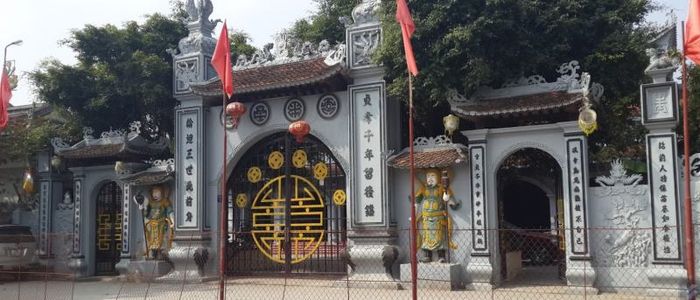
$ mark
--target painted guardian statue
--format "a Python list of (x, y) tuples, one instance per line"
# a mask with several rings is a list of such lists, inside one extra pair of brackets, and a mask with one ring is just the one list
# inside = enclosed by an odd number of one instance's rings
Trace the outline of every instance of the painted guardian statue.
[(170, 249), (172, 242), (172, 237), (174, 232), (173, 213), (171, 202), (167, 196), (165, 187), (158, 185), (152, 187), (150, 193), (150, 197), (144, 201), (137, 202), (144, 218), (144, 231), (147, 253), (147, 257), (153, 259), (163, 259), (163, 253)]
[(453, 210), (459, 206), (454, 197), (452, 192), (449, 188), (449, 179), (446, 171), (442, 172), (433, 169), (426, 171), (425, 182), (420, 190), (416, 193), (416, 202), (420, 208), (420, 214), (417, 218), (418, 238), (418, 246), (423, 250), (423, 257), (420, 262), (431, 262), (433, 257), (433, 251), (437, 251), (438, 257), (438, 262), (446, 262), (446, 252), (448, 249), (456, 249), (456, 245), (451, 241), (452, 233), (452, 223), (447, 208), (448, 204)]

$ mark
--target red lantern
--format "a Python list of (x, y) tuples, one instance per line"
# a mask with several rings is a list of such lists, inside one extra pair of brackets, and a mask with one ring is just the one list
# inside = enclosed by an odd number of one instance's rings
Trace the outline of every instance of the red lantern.
[(232, 116), (231, 117), (233, 121), (233, 128), (236, 128), (240, 119), (241, 116), (246, 112), (246, 108), (244, 104), (240, 102), (233, 102), (226, 105), (226, 114), (230, 116)]
[(304, 138), (310, 131), (310, 125), (305, 121), (302, 120), (291, 123), (289, 126), (289, 131), (296, 139), (297, 143), (302, 143)]

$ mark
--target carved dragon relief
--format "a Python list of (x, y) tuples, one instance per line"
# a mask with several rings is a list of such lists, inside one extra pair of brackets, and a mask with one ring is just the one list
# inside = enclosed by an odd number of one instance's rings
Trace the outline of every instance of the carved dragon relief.
[(637, 186), (642, 179), (641, 175), (635, 174), (629, 175), (620, 160), (616, 160), (611, 163), (610, 176), (599, 176), (594, 180), (603, 187), (596, 189), (599, 201), (611, 202), (615, 205), (613, 212), (605, 216), (606, 220), (610, 221), (616, 229), (608, 232), (604, 235), (604, 243), (600, 246), (597, 257), (604, 266), (623, 267), (644, 267), (648, 265), (648, 257), (651, 250), (651, 232), (641, 229), (639, 223), (647, 210), (646, 191), (645, 186)]

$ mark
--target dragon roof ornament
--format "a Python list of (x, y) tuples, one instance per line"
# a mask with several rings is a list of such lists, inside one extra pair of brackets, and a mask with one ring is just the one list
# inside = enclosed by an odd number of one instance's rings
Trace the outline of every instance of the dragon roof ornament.
[(556, 71), (560, 76), (553, 82), (549, 82), (541, 75), (535, 75), (508, 80), (503, 83), (501, 87), (496, 89), (487, 86), (481, 87), (469, 98), (466, 97), (453, 90), (448, 94), (448, 100), (452, 106), (475, 101), (506, 98), (544, 93), (560, 92), (590, 94), (591, 98), (596, 101), (600, 99), (604, 92), (604, 87), (598, 83), (590, 83), (590, 77), (587, 73), (583, 73), (583, 76), (579, 73), (580, 67), (579, 61), (573, 60), (559, 66)]
[(331, 66), (345, 61), (346, 53), (346, 47), (344, 43), (338, 43), (334, 46), (327, 40), (323, 40), (317, 45), (308, 41), (304, 42), (294, 38), (285, 30), (275, 36), (275, 42), (264, 45), (262, 49), (256, 51), (253, 55), (249, 57), (243, 54), (239, 55), (233, 68), (235, 70), (240, 70), (258, 67), (283, 64), (324, 57), (326, 64)]

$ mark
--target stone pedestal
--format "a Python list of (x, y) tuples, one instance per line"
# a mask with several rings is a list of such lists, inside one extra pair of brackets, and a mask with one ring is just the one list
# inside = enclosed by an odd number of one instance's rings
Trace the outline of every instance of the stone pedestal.
[(676, 297), (683, 298), (686, 296), (687, 288), (687, 274), (683, 265), (652, 265), (646, 270), (646, 274), (652, 288), (647, 289), (647, 295), (654, 297)]
[(350, 261), (350, 275), (347, 283), (352, 287), (371, 288), (401, 289), (401, 284), (393, 278), (392, 273), (393, 268), (399, 255), (399, 249), (390, 243), (391, 239), (384, 237), (353, 237), (351, 240), (352, 244), (349, 251)]
[(88, 267), (87, 265), (86, 258), (83, 256), (73, 256), (69, 259), (68, 266), (68, 267), (74, 275), (74, 276), (79, 277), (83, 277), (88, 276), (87, 271)]
[(165, 275), (172, 269), (172, 264), (169, 262), (161, 260), (140, 260), (132, 261), (128, 259), (122, 259), (117, 267), (121, 275), (126, 275), (128, 278), (138, 282), (145, 281), (152, 281), (155, 279)]
[(467, 266), (466, 271), (466, 281), (467, 283), (466, 288), (470, 290), (481, 291), (491, 291), (493, 288), (492, 281), (492, 277), (493, 267), (491, 264), (489, 256), (472, 256), (470, 261)]
[(512, 251), (506, 253), (506, 261), (505, 259), (506, 267), (506, 281), (508, 281), (516, 278), (518, 274), (522, 269), (522, 251)]
[[(464, 283), (462, 277), (462, 268), (461, 264), (432, 262), (430, 263), (418, 263), (417, 268), (418, 280), (418, 288), (421, 289), (459, 290), (464, 288)], [(402, 283), (406, 286), (410, 286), (412, 276), (410, 263), (400, 264), (400, 278)]]
[(596, 278), (596, 273), (591, 264), (589, 259), (574, 260), (574, 258), (571, 258), (566, 267), (566, 278), (568, 287), (571, 293), (578, 294), (595, 295), (599, 293), (599, 290), (593, 286)]
[(206, 239), (178, 239), (177, 236), (174, 240), (173, 245), (168, 254), (174, 268), (171, 272), (164, 276), (157, 278), (157, 281), (164, 282), (193, 282), (193, 283), (206, 281), (211, 277), (216, 277), (218, 274), (207, 274), (207, 265), (216, 259), (210, 256), (217, 254), (210, 250), (210, 240)]

